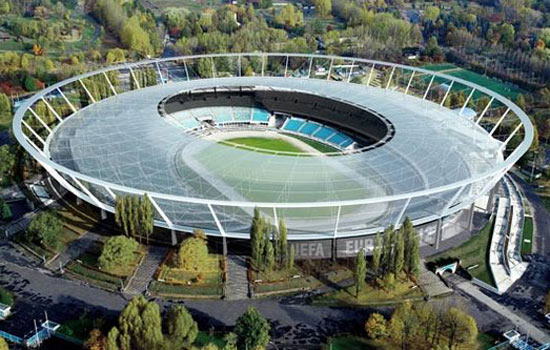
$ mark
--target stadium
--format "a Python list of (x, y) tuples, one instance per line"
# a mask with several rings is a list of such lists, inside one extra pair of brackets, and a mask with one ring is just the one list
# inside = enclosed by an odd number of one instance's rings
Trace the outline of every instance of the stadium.
[(508, 99), (481, 86), (453, 77), (419, 68), (365, 59), (308, 54), (246, 53), (174, 57), (114, 65), (71, 78), (49, 87), (30, 98), (16, 113), (13, 126), (16, 139), (60, 185), (80, 198), (106, 211), (113, 212), (115, 197), (123, 195), (148, 195), (155, 209), (157, 226), (187, 233), (198, 227), (211, 236), (248, 239), (254, 207), (258, 209), (276, 225), (284, 217), (290, 240), (318, 240), (364, 236), (378, 232), (391, 225), (398, 227), (407, 216), (417, 225), (439, 220), (470, 206), (481, 197), (486, 196), (500, 179), (529, 148), (533, 139), (533, 128), (526, 114)]

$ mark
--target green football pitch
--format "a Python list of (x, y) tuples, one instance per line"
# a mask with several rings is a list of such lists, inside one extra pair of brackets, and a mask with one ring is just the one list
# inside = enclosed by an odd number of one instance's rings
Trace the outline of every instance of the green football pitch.
[(304, 153), (301, 149), (286, 141), (282, 139), (276, 138), (248, 137), (242, 137), (238, 138), (229, 139), (219, 142), (229, 146), (238, 147), (241, 145), (247, 147), (254, 148), (254, 151), (265, 152), (283, 152)]
[[(512, 85), (474, 72), (466, 69), (461, 68), (449, 63), (444, 63), (440, 64), (432, 64), (421, 67), (423, 68), (440, 73), (463, 79), (482, 86), (489, 89), (510, 99), (515, 99), (518, 94), (525, 92), (521, 89)], [(455, 83), (455, 88), (458, 86), (468, 90), (470, 89)], [(478, 96), (474, 96), (475, 99)]]

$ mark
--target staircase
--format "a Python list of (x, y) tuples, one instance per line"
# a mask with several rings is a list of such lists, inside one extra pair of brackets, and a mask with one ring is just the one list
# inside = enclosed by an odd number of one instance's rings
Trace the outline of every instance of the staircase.
[(227, 270), (226, 293), (226, 300), (242, 300), (248, 298), (248, 287), (247, 268), (246, 261), (247, 257), (243, 255), (227, 255)]
[(132, 278), (127, 287), (125, 293), (132, 295), (141, 294), (146, 292), (148, 284), (153, 278), (155, 272), (158, 267), (162, 262), (163, 259), (167, 252), (167, 249), (163, 247), (153, 246), (149, 246), (147, 255), (146, 256), (136, 272), (134, 278)]

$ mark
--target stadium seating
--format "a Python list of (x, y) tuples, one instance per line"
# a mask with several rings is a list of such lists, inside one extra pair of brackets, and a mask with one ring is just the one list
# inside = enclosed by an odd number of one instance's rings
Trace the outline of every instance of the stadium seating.
[(251, 117), (251, 108), (243, 107), (232, 107), (233, 111), (233, 114), (235, 121), (250, 121)]
[(284, 128), (284, 129), (289, 131), (296, 132), (300, 129), (305, 122), (304, 120), (296, 118), (291, 118), (285, 123)]
[(269, 120), (270, 115), (268, 111), (264, 109), (255, 108), (253, 111), (252, 121), (259, 122), (266, 122), (266, 124)]
[(301, 133), (305, 135), (311, 136), (320, 126), (319, 124), (310, 122), (306, 122), (306, 124), (298, 131)]
[(334, 129), (324, 126), (323, 127), (313, 134), (312, 136), (320, 140), (324, 140), (328, 138), (328, 137), (332, 135), (336, 132)]

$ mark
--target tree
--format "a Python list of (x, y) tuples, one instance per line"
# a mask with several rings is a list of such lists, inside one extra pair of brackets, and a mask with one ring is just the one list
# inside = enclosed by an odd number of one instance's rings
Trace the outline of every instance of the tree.
[(231, 332), (228, 332), (224, 337), (225, 345), (223, 349), (224, 350), (238, 350), (237, 345), (237, 337), (235, 333)]
[(119, 341), (119, 337), (120, 333), (117, 327), (113, 327), (109, 332), (107, 338), (107, 349), (110, 350), (120, 350)]
[(288, 28), (294, 28), (303, 25), (303, 13), (299, 10), (297, 10), (293, 4), (289, 3), (275, 16), (275, 21), (280, 24)]
[(209, 343), (201, 347), (201, 350), (217, 350), (219, 349), (218, 346), (213, 343)]
[(265, 221), (261, 214), (259, 209), (255, 207), (254, 212), (254, 216), (252, 222), (250, 231), (251, 245), (251, 258), (253, 266), (257, 269), (261, 269), (261, 263), (263, 251), (262, 250), (262, 246), (264, 238), (263, 235), (265, 225)]
[(425, 51), (426, 55), (432, 58), (440, 57), (442, 55), (442, 51), (438, 44), (437, 37), (433, 36), (428, 39), (428, 40), (426, 44)]
[(383, 239), (382, 252), (381, 267), (384, 272), (392, 271), (393, 258), (392, 256), (393, 252), (392, 245), (392, 241), (393, 227), (389, 227), (384, 230), (382, 241)]
[(372, 313), (365, 324), (365, 330), (369, 338), (373, 339), (377, 339), (385, 337), (388, 335), (387, 326), (387, 322), (383, 315), (376, 313)]
[(7, 116), (11, 115), (12, 111), (12, 107), (11, 102), (9, 98), (6, 94), (0, 92), (0, 115), (3, 116)]
[(54, 211), (44, 211), (36, 216), (31, 222), (26, 231), (25, 238), (29, 241), (33, 242), (38, 242), (44, 246), (52, 249), (56, 249), (59, 242), (59, 237), (63, 228), (63, 223), (59, 216)]
[(139, 19), (137, 15), (130, 17), (130, 19), (126, 20), (122, 28), (120, 35), (121, 42), (129, 49), (137, 51), (143, 55), (147, 55), (153, 53), (153, 49), (150, 38), (148, 34), (140, 25)]
[(295, 250), (294, 245), (291, 245), (290, 248), (288, 263), (288, 269), (291, 270), (293, 269), (294, 265), (295, 254)]
[[(127, 306), (122, 311), (119, 317), (117, 330), (114, 335), (109, 334), (108, 339), (109, 347), (113, 341), (116, 345), (115, 350), (148, 350), (161, 348), (164, 341), (162, 330), (162, 322), (159, 307), (155, 302), (149, 302), (142, 296), (138, 296), (133, 298)], [(111, 336), (116, 338), (111, 342)], [(113, 350), (110, 346), (108, 350)]]
[(154, 212), (152, 204), (148, 196), (147, 195), (142, 198), (140, 205), (140, 226), (143, 233), (146, 236), (147, 244), (149, 243), (149, 236), (153, 233), (154, 227)]
[(269, 333), (270, 329), (270, 326), (267, 320), (260, 314), (256, 308), (252, 307), (248, 307), (247, 311), (237, 319), (234, 331), (237, 337), (237, 344), (238, 349), (261, 350), (265, 349), (270, 339)]
[(102, 252), (98, 260), (100, 268), (109, 270), (117, 266), (126, 266), (134, 260), (135, 252), (138, 247), (138, 243), (132, 238), (130, 238), (120, 235), (108, 239), (103, 247)]
[(15, 164), (15, 156), (11, 151), (9, 145), (2, 145), (0, 148), (0, 182), (5, 180), (10, 174)]
[(9, 347), (5, 339), (1, 337), (0, 338), (0, 350), (9, 350)]
[(166, 318), (167, 327), (166, 327), (168, 335), (174, 344), (189, 346), (194, 342), (198, 333), (198, 328), (197, 324), (193, 319), (191, 315), (184, 306), (177, 305), (169, 309)]
[(179, 248), (177, 256), (176, 265), (181, 268), (188, 270), (193, 270), (198, 271), (206, 265), (208, 258), (208, 249), (206, 240), (203, 237), (195, 235), (184, 240)]
[(413, 339), (417, 333), (419, 326), (415, 311), (414, 313), (411, 305), (408, 301), (399, 305), (395, 310), (390, 321), (390, 326), (389, 324), (391, 338), (399, 342), (401, 349), (406, 350), (410, 349)]
[(332, 6), (332, 4), (331, 0), (315, 0), (313, 1), (315, 8), (316, 14), (320, 17), (326, 17), (330, 14)]
[(544, 310), (545, 314), (548, 313), (550, 313), (550, 292), (549, 290), (545, 297), (545, 306)]
[(12, 218), (12, 214), (11, 210), (9, 206), (4, 200), (1, 196), (0, 199), (0, 221), (2, 221), (6, 222), (11, 220)]
[(420, 271), (420, 255), (419, 248), (420, 246), (419, 237), (414, 228), (408, 216), (403, 223), (403, 227), (405, 239), (405, 260), (404, 267), (407, 273), (415, 277), (417, 277)]
[(514, 26), (508, 23), (504, 23), (500, 26), (499, 30), (501, 37), (501, 43), (505, 45), (511, 45), (514, 41), (515, 35), (515, 31)]
[(395, 240), (395, 247), (394, 262), (393, 266), (394, 268), (393, 273), (397, 276), (402, 272), (404, 265), (404, 261), (405, 257), (404, 256), (405, 242), (404, 227), (400, 227), (402, 228), (394, 233)]
[(356, 265), (354, 277), (355, 281), (356, 297), (358, 298), (361, 291), (364, 290), (366, 283), (366, 264), (365, 253), (363, 249), (361, 249), (357, 252), (356, 261)]
[(271, 241), (268, 241), (265, 246), (265, 266), (268, 272), (269, 271), (273, 271), (273, 270), (275, 266), (275, 261), (274, 250), (273, 245)]
[(451, 350), (456, 349), (460, 346), (464, 346), (464, 348), (471, 348), (475, 344), (478, 333), (477, 325), (475, 319), (471, 316), (456, 308), (452, 307), (447, 313), (445, 322), (447, 330), (448, 348)]
[(103, 333), (98, 329), (93, 329), (90, 333), (88, 338), (84, 343), (84, 349), (87, 350), (107, 350), (107, 339)]
[(438, 18), (440, 14), (440, 10), (438, 7), (434, 6), (428, 6), (424, 11), (424, 20), (427, 21), (435, 22)]
[(280, 263), (286, 268), (288, 268), (288, 251), (287, 232), (286, 223), (284, 219), (280, 219), (279, 224), (279, 242), (280, 246), (279, 250), (280, 254)]
[(375, 239), (375, 244), (373, 250), (373, 255), (372, 266), (374, 273), (378, 272), (380, 266), (380, 262), (382, 250), (382, 239), (380, 233), (377, 233)]

